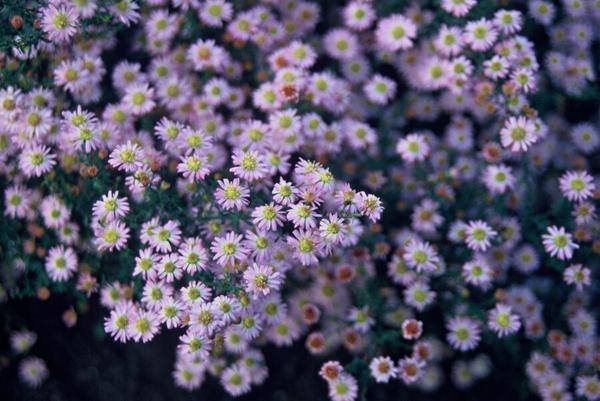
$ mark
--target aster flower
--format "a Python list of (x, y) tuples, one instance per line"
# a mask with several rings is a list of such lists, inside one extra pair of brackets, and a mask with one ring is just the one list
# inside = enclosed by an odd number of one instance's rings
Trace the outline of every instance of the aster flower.
[(100, 228), (95, 241), (96, 245), (100, 251), (106, 250), (110, 252), (124, 248), (129, 237), (129, 228), (123, 223), (119, 221), (112, 221)]
[(468, 22), (465, 28), (463, 40), (475, 51), (484, 51), (490, 48), (496, 41), (498, 34), (492, 23), (482, 18), (481, 20)]
[(542, 235), (543, 243), (545, 249), (551, 256), (556, 257), (561, 260), (570, 259), (572, 258), (574, 250), (579, 248), (579, 245), (573, 242), (572, 235), (566, 232), (564, 227), (551, 226), (547, 228), (547, 234)]
[(132, 314), (132, 321), (129, 328), (130, 332), (130, 337), (137, 342), (141, 341), (145, 343), (151, 340), (160, 330), (160, 321), (155, 312), (138, 309)]
[(236, 178), (232, 180), (224, 179), (218, 181), (219, 188), (215, 192), (215, 197), (217, 201), (222, 208), (227, 210), (232, 209), (241, 210), (250, 203), (248, 198), (250, 191), (244, 186), (240, 184), (240, 178)]
[(433, 272), (437, 267), (437, 265), (440, 261), (439, 257), (436, 252), (429, 243), (413, 240), (406, 245), (403, 258), (409, 267), (416, 269), (417, 272)]
[(447, 324), (448, 333), (446, 338), (452, 347), (461, 351), (465, 352), (476, 348), (481, 339), (480, 334), (480, 323), (471, 318), (463, 316), (457, 316), (449, 320)]
[(443, 0), (441, 5), (442, 9), (456, 17), (462, 17), (468, 14), (469, 11), (477, 4), (477, 0)]
[(174, 220), (170, 220), (162, 226), (157, 226), (153, 231), (153, 235), (150, 236), (149, 241), (151, 246), (155, 248), (158, 252), (165, 253), (170, 252), (179, 245), (181, 238), (181, 230), (179, 227), (179, 222)]
[(111, 153), (108, 163), (115, 168), (128, 172), (133, 172), (142, 167), (143, 165), (143, 151), (140, 146), (130, 141), (129, 140), (126, 144), (117, 146)]
[(593, 181), (593, 177), (584, 171), (572, 172), (574, 171), (568, 171), (559, 179), (560, 188), (561, 192), (571, 201), (581, 201), (586, 199), (592, 195), (595, 190), (595, 185)]
[(275, 271), (273, 267), (263, 265), (259, 265), (255, 263), (244, 272), (243, 277), (245, 284), (246, 291), (256, 298), (267, 295), (272, 291), (278, 291), (283, 283), (283, 277), (279, 272)]
[(130, 339), (131, 333), (131, 327), (134, 317), (134, 310), (132, 305), (127, 303), (119, 303), (111, 312), (109, 317), (105, 318), (104, 328), (106, 333), (110, 334), (114, 339), (123, 343)]
[(229, 232), (223, 236), (218, 237), (211, 243), (211, 250), (214, 254), (213, 259), (223, 266), (231, 264), (236, 261), (240, 261), (245, 259), (248, 253), (248, 249), (245, 248), (242, 243), (243, 235), (237, 235), (233, 232)]
[(295, 256), (300, 260), (301, 264), (307, 266), (312, 265), (318, 262), (317, 257), (321, 255), (322, 246), (323, 246), (318, 236), (313, 231), (295, 230), (294, 231), (291, 236), (287, 236), (287, 242), (293, 251)]
[(498, 303), (493, 310), (488, 311), (488, 327), (496, 333), (500, 337), (511, 335), (518, 331), (521, 326), (521, 323), (518, 316), (512, 313), (512, 309), (510, 306), (500, 303)]
[(79, 21), (78, 15), (73, 7), (68, 6), (55, 4), (57, 5), (51, 4), (46, 8), (42, 9), (41, 22), (41, 26), (50, 41), (57, 42), (66, 42), (77, 33), (77, 29)]
[(29, 356), (21, 361), (18, 368), (19, 378), (26, 384), (31, 387), (39, 387), (47, 377), (49, 373), (46, 363), (41, 359), (37, 357), (33, 356)]
[(31, 177), (32, 176), (39, 177), (51, 170), (56, 163), (55, 159), (56, 157), (48, 147), (40, 145), (33, 145), (26, 149), (21, 153), (19, 161), (19, 167), (27, 177)]
[(391, 51), (405, 50), (411, 48), (413, 45), (413, 40), (416, 35), (416, 26), (411, 20), (400, 14), (394, 14), (378, 21), (377, 28), (375, 32), (377, 43), (381, 48)]
[(46, 258), (45, 265), (46, 271), (52, 281), (57, 281), (59, 282), (68, 280), (77, 269), (78, 265), (77, 257), (72, 248), (65, 248), (61, 245), (50, 249)]
[(95, 201), (93, 208), (93, 216), (97, 219), (105, 219), (108, 221), (116, 220), (124, 218), (129, 211), (129, 205), (127, 199), (118, 197), (119, 193), (118, 191), (113, 192), (109, 191), (107, 194), (102, 196), (101, 200)]
[(565, 282), (570, 285), (575, 285), (578, 291), (582, 291), (585, 286), (589, 286), (591, 283), (591, 272), (589, 268), (585, 267), (580, 264), (576, 264), (570, 266), (565, 269), (563, 276)]
[(423, 374), (424, 362), (412, 357), (406, 357), (399, 360), (397, 368), (398, 373), (398, 377), (406, 384), (411, 384), (417, 381)]
[(399, 141), (396, 147), (396, 152), (401, 155), (402, 158), (405, 162), (412, 163), (425, 160), (430, 150), (430, 148), (426, 141), (424, 136), (420, 134), (409, 134), (404, 138)]
[(260, 206), (254, 209), (252, 213), (253, 223), (257, 226), (259, 230), (276, 231), (278, 228), (283, 226), (284, 220), (283, 216), (282, 207), (271, 202), (270, 204), (266, 205)]
[(240, 365), (235, 364), (223, 370), (220, 377), (221, 383), (226, 391), (233, 396), (239, 396), (250, 391), (251, 386), (250, 375), (248, 371)]
[(396, 368), (392, 359), (386, 356), (381, 356), (372, 359), (369, 365), (369, 369), (372, 376), (376, 382), (381, 383), (388, 383), (390, 379), (397, 377), (397, 372)]
[(468, 224), (465, 230), (465, 240), (469, 248), (478, 251), (484, 251), (488, 249), (491, 245), (491, 241), (497, 236), (497, 232), (490, 227), (486, 222), (479, 220), (473, 221)]

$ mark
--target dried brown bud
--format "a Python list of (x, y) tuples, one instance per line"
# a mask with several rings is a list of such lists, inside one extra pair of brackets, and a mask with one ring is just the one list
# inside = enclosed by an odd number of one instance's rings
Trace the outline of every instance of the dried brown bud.
[(11, 16), (10, 22), (11, 26), (15, 29), (18, 30), (22, 28), (24, 22), (22, 17), (17, 15), (12, 17)]

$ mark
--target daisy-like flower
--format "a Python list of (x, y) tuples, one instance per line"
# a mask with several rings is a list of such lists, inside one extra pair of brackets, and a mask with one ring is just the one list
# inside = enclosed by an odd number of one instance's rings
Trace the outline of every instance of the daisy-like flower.
[(504, 122), (504, 126), (500, 131), (500, 141), (505, 148), (510, 148), (513, 152), (526, 151), (531, 145), (537, 141), (535, 125), (531, 120), (526, 117), (511, 117)]
[(358, 1), (351, 1), (346, 6), (343, 11), (345, 25), (354, 30), (361, 31), (369, 28), (376, 18), (376, 13), (371, 4)]
[(293, 184), (286, 181), (280, 177), (280, 181), (274, 185), (272, 192), (273, 196), (273, 200), (283, 206), (288, 206), (296, 202), (297, 198), (298, 190)]
[(158, 317), (161, 323), (164, 323), (168, 329), (173, 329), (181, 326), (181, 324), (184, 307), (182, 303), (172, 298), (168, 298), (162, 302), (160, 310), (158, 311), (159, 315)]
[(329, 382), (329, 396), (332, 401), (354, 401), (358, 394), (358, 385), (354, 377), (347, 373), (343, 372), (336, 379)]
[(440, 260), (437, 253), (429, 243), (416, 240), (411, 240), (406, 246), (403, 258), (409, 267), (416, 269), (419, 273), (423, 272), (430, 273), (436, 270)]
[(140, 250), (139, 255), (135, 259), (135, 268), (132, 276), (141, 275), (145, 279), (154, 279), (156, 274), (156, 267), (159, 260), (159, 256), (153, 252), (153, 250), (149, 248)]
[(225, 0), (207, 0), (201, 7), (199, 16), (203, 23), (209, 26), (216, 27), (221, 27), (224, 21), (228, 21), (232, 18), (233, 14), (233, 5)]
[(101, 252), (106, 250), (110, 252), (124, 248), (129, 237), (129, 228), (122, 222), (114, 220), (110, 222), (99, 230), (98, 234), (95, 241), (96, 245)]
[(497, 11), (494, 17), (494, 23), (497, 28), (503, 33), (509, 35), (515, 33), (521, 29), (523, 21), (522, 15), (519, 11), (511, 10), (502, 10)]
[(188, 285), (182, 288), (180, 292), (181, 294), (180, 300), (189, 306), (194, 306), (192, 305), (208, 302), (212, 297), (212, 290), (208, 287), (202, 283), (194, 281), (190, 281)]
[(468, 14), (469, 11), (477, 4), (477, 0), (442, 0), (441, 6), (443, 10), (451, 14), (456, 17), (462, 17)]
[(191, 180), (198, 181), (202, 180), (210, 173), (210, 169), (206, 156), (199, 156), (195, 154), (189, 154), (191, 155), (181, 157), (181, 161), (177, 167), (177, 172), (181, 173), (184, 177)]
[(551, 226), (547, 228), (547, 234), (542, 235), (543, 243), (545, 249), (551, 256), (556, 257), (561, 260), (567, 260), (572, 258), (574, 250), (579, 248), (579, 245), (573, 242), (573, 238), (571, 234), (567, 232), (564, 227)]
[(129, 328), (130, 332), (130, 337), (137, 342), (141, 341), (145, 343), (151, 340), (160, 330), (160, 321), (155, 312), (139, 309), (133, 313), (131, 324)]
[(239, 364), (235, 364), (223, 370), (220, 376), (220, 381), (226, 392), (235, 397), (249, 392), (251, 388), (251, 378), (250, 374), (246, 368)]
[(517, 315), (512, 313), (512, 308), (509, 306), (501, 303), (497, 303), (494, 309), (493, 309), (488, 312), (488, 327), (497, 334), (500, 338), (505, 336), (514, 334), (520, 329), (521, 325), (520, 319)]
[(19, 160), (19, 167), (27, 177), (31, 177), (32, 176), (39, 177), (51, 170), (56, 163), (55, 159), (56, 157), (50, 150), (48, 147), (40, 145), (32, 145), (21, 153)]
[(121, 198), (118, 197), (119, 193), (118, 191), (113, 192), (109, 190), (108, 194), (102, 196), (101, 200), (96, 201), (93, 206), (93, 216), (97, 219), (105, 219), (109, 221), (121, 219), (125, 217), (129, 211), (129, 205), (127, 199), (123, 197)]
[(134, 310), (132, 304), (123, 302), (120, 302), (110, 313), (109, 317), (105, 318), (104, 328), (106, 333), (110, 334), (114, 339), (123, 343), (129, 339), (131, 335), (130, 329), (134, 318)]
[(243, 235), (237, 235), (233, 232), (228, 232), (226, 235), (218, 237), (211, 243), (211, 250), (214, 254), (213, 259), (223, 266), (230, 265), (237, 261), (241, 261), (246, 258), (249, 251), (242, 243)]
[(135, 143), (128, 141), (126, 144), (118, 146), (111, 152), (108, 163), (113, 167), (126, 172), (134, 172), (144, 166), (143, 159), (144, 153), (141, 147)]
[(379, 20), (375, 33), (377, 44), (383, 49), (390, 51), (406, 50), (413, 46), (413, 40), (416, 36), (416, 31), (417, 29), (413, 21), (400, 14), (394, 14), (390, 16)]
[(511, 168), (503, 164), (498, 165), (491, 165), (486, 168), (483, 174), (483, 182), (492, 194), (504, 194), (508, 189), (512, 189), (514, 186), (516, 181)]
[(559, 183), (561, 192), (571, 201), (582, 201), (593, 195), (595, 189), (594, 178), (585, 171), (568, 171), (560, 178)]
[(345, 29), (339, 28), (331, 30), (324, 36), (323, 41), (324, 47), (326, 51), (331, 57), (342, 60), (349, 60), (356, 56), (359, 51), (359, 45), (357, 37), (351, 32)]
[(436, 294), (430, 290), (429, 286), (425, 283), (419, 282), (415, 282), (405, 289), (403, 293), (405, 303), (415, 308), (416, 310), (421, 311), (425, 309), (429, 305), (433, 302), (436, 297)]
[(127, 26), (138, 21), (140, 17), (139, 9), (139, 5), (135, 1), (131, 0), (120, 0), (110, 6), (109, 9), (114, 16), (122, 23)]
[(595, 220), (596, 219), (595, 208), (594, 204), (589, 202), (584, 201), (577, 204), (572, 214), (575, 218), (576, 224), (581, 225), (585, 225)]
[(371, 375), (377, 383), (388, 383), (390, 379), (397, 377), (397, 370), (392, 359), (386, 356), (381, 356), (372, 359), (369, 365)]
[(46, 270), (51, 280), (59, 282), (68, 280), (74, 273), (77, 269), (77, 257), (72, 248), (65, 248), (61, 245), (50, 249), (46, 258), (45, 265)]
[(476, 348), (480, 341), (480, 326), (479, 322), (471, 318), (463, 316), (458, 316), (450, 319), (447, 324), (448, 333), (446, 337), (450, 345), (455, 349), (465, 352)]
[(274, 231), (283, 226), (284, 222), (282, 207), (271, 202), (270, 204), (257, 207), (252, 213), (253, 223), (257, 226), (259, 230)]
[(30, 190), (24, 187), (17, 185), (18, 186), (7, 187), (4, 193), (5, 203), (5, 206), (4, 214), (13, 218), (24, 218), (30, 211), (29, 209), (32, 195)]
[(124, 103), (133, 114), (137, 116), (145, 114), (149, 112), (154, 108), (156, 104), (153, 99), (154, 95), (154, 89), (147, 84), (141, 83), (136, 83), (129, 86), (126, 90), (123, 100)]
[(295, 256), (299, 259), (302, 265), (307, 266), (316, 264), (318, 260), (317, 256), (321, 256), (322, 244), (318, 236), (312, 231), (298, 230), (294, 230), (291, 236), (287, 236), (287, 242), (293, 251)]
[(240, 210), (249, 204), (249, 198), (250, 192), (248, 188), (240, 183), (239, 177), (232, 180), (224, 179), (218, 181), (219, 186), (215, 192), (215, 197), (218, 203), (222, 208), (227, 210), (234, 209)]
[(576, 264), (570, 266), (565, 269), (563, 276), (565, 282), (570, 285), (574, 285), (578, 291), (582, 291), (585, 286), (589, 286), (591, 283), (591, 272), (589, 268), (585, 267), (580, 264)]
[(411, 384), (417, 381), (421, 377), (423, 373), (423, 369), (425, 366), (424, 362), (413, 357), (403, 357), (398, 363), (397, 369), (398, 373), (398, 377), (406, 384)]
[(436, 48), (442, 55), (447, 56), (455, 56), (459, 54), (462, 50), (464, 43), (462, 37), (462, 30), (457, 27), (449, 27), (443, 24), (439, 31), (434, 43)]
[(331, 214), (326, 218), (322, 219), (319, 224), (319, 230), (321, 237), (325, 243), (325, 244), (331, 246), (340, 243), (344, 237), (346, 225), (345, 221), (336, 214)]
[(492, 279), (492, 275), (493, 273), (489, 265), (484, 258), (479, 257), (472, 261), (468, 262), (463, 265), (462, 274), (463, 277), (467, 283), (486, 289), (489, 285)]
[(10, 343), (12, 350), (18, 354), (26, 353), (35, 343), (37, 339), (37, 335), (33, 332), (25, 330), (15, 332), (11, 333), (10, 339)]
[(317, 223), (317, 219), (321, 217), (320, 214), (316, 213), (316, 208), (311, 206), (304, 203), (300, 203), (291, 206), (287, 214), (287, 220), (292, 222), (296, 228), (307, 229), (311, 229), (316, 227)]
[(169, 253), (171, 254), (162, 255), (159, 262), (156, 267), (156, 270), (160, 279), (166, 281), (164, 282), (170, 283), (181, 278), (183, 274), (183, 270), (179, 267), (177, 255), (173, 253)]
[(375, 74), (364, 86), (364, 92), (368, 100), (375, 104), (381, 105), (385, 105), (395, 97), (397, 85), (396, 82), (379, 74)]
[(207, 269), (208, 255), (200, 238), (189, 238), (179, 247), (179, 256), (177, 261), (178, 265), (191, 275), (199, 271)]
[(491, 22), (484, 19), (468, 22), (465, 28), (464, 35), (463, 37), (465, 42), (470, 45), (471, 48), (476, 51), (485, 51), (492, 47), (498, 37), (498, 33)]
[(29, 386), (34, 388), (39, 387), (48, 376), (49, 372), (46, 363), (42, 359), (33, 356), (29, 356), (21, 361), (18, 369), (19, 377), (23, 382)]
[(150, 245), (155, 248), (159, 252), (164, 253), (171, 252), (173, 248), (178, 246), (181, 240), (181, 230), (179, 226), (179, 222), (174, 220), (170, 220), (162, 226), (158, 226), (154, 229), (153, 234), (150, 238)]
[(62, 5), (59, 6), (57, 1), (57, 5), (51, 4), (46, 8), (42, 9), (41, 28), (46, 34), (49, 40), (53, 42), (66, 42), (77, 33), (77, 29), (79, 21), (77, 13), (73, 7)]
[(465, 230), (465, 240), (469, 248), (476, 251), (484, 251), (488, 249), (491, 245), (491, 241), (497, 236), (497, 232), (490, 227), (486, 222), (479, 220), (475, 221), (469, 222)]
[(429, 155), (430, 149), (424, 135), (414, 133), (408, 135), (397, 143), (396, 152), (401, 155), (402, 158), (405, 162), (412, 163), (419, 161), (423, 161)]
[(244, 272), (243, 277), (245, 284), (245, 290), (255, 298), (266, 296), (273, 291), (278, 291), (283, 283), (283, 276), (271, 266), (259, 265), (255, 263)]
[(600, 399), (600, 381), (596, 375), (589, 375), (585, 376), (583, 375), (581, 376), (577, 376), (575, 386), (575, 392), (579, 397), (583, 397), (590, 401), (595, 401)]

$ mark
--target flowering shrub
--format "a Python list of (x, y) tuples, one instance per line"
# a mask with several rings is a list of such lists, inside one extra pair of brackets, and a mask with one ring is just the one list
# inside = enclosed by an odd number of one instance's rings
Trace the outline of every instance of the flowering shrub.
[[(392, 381), (428, 394), (449, 386), (464, 391), (494, 375), (495, 364), (507, 355), (519, 378), (512, 384), (526, 400), (600, 400), (600, 343), (597, 338), (598, 286), (594, 280), (600, 253), (600, 232), (596, 216), (600, 91), (596, 84), (600, 2), (577, 0), (524, 2), (460, 0), (423, 1), (173, 0), (7, 0), (0, 13), (5, 23), (0, 30), (0, 154), (2, 297), (12, 303), (33, 296), (45, 301), (54, 292), (78, 304), (62, 316), (69, 328), (91, 308), (103, 308), (103, 332), (118, 343), (147, 343), (169, 331), (178, 338), (172, 371), (174, 385), (201, 392), (204, 381), (217, 381), (230, 396), (241, 396), (268, 379), (268, 361), (261, 352), (268, 344), (283, 348), (298, 342), (323, 365), (319, 371), (300, 373), (322, 377), (332, 401), (366, 400), (369, 389)], [(10, 323), (9, 363), (19, 363), (19, 376), (26, 385), (39, 387), (54, 369), (37, 356), (19, 357), (33, 347), (37, 337), (24, 323)]]

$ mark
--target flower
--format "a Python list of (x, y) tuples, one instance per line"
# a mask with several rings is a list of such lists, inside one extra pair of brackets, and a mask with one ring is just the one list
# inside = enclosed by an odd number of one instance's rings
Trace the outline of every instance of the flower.
[(495, 307), (488, 312), (488, 327), (496, 333), (498, 337), (502, 337), (516, 333), (521, 326), (521, 323), (518, 316), (512, 313), (512, 308), (509, 306), (498, 302)]
[(45, 267), (48, 274), (51, 280), (61, 282), (69, 279), (77, 269), (78, 265), (77, 256), (73, 249), (69, 248), (65, 248), (61, 245), (50, 249), (46, 258)]
[(413, 40), (416, 35), (416, 26), (411, 20), (400, 14), (394, 14), (378, 21), (377, 27), (375, 33), (377, 44), (382, 48), (391, 51), (405, 50), (411, 48), (413, 45)]
[(55, 159), (56, 157), (48, 147), (40, 145), (33, 145), (22, 152), (19, 161), (19, 167), (27, 177), (31, 177), (32, 176), (39, 177), (51, 170), (56, 163)]
[(479, 322), (471, 318), (464, 316), (457, 316), (450, 319), (447, 324), (448, 333), (446, 337), (452, 347), (461, 351), (468, 351), (476, 348), (481, 339), (480, 334), (480, 327)]
[(369, 365), (370, 372), (375, 381), (379, 383), (388, 383), (390, 379), (397, 377), (397, 371), (393, 361), (389, 357), (385, 356), (381, 356), (372, 359)]
[(524, 117), (510, 117), (505, 121), (504, 126), (500, 131), (500, 135), (502, 146), (509, 148), (512, 152), (526, 151), (531, 145), (537, 141), (537, 137), (535, 135), (535, 127), (532, 121)]
[(551, 256), (556, 257), (561, 260), (570, 259), (572, 258), (574, 250), (579, 248), (579, 245), (573, 242), (571, 234), (566, 232), (564, 227), (551, 226), (547, 228), (547, 234), (542, 235), (543, 243), (545, 249)]
[(274, 291), (279, 290), (283, 283), (283, 279), (282, 275), (271, 267), (254, 263), (251, 267), (244, 271), (243, 278), (245, 282), (246, 291), (251, 294), (256, 298), (260, 296), (265, 296)]
[(42, 359), (33, 356), (29, 356), (21, 361), (18, 368), (19, 378), (26, 384), (31, 387), (39, 387), (42, 383), (47, 377), (49, 373), (46, 363)]
[(488, 249), (491, 245), (491, 240), (497, 236), (497, 232), (490, 227), (486, 222), (479, 220), (475, 221), (469, 222), (465, 230), (465, 239), (467, 244), (469, 248), (478, 251), (484, 251)]
[(576, 172), (568, 171), (559, 179), (560, 188), (561, 192), (571, 201), (581, 201), (586, 199), (592, 195), (595, 190), (595, 185), (593, 181), (593, 177), (588, 174), (587, 172), (583, 171)]
[(126, 198), (118, 198), (119, 192), (117, 191), (114, 192), (110, 191), (107, 194), (102, 196), (101, 200), (95, 201), (93, 208), (93, 217), (96, 219), (100, 219), (110, 221), (116, 220), (124, 218), (129, 211), (129, 204)]
[(409, 134), (404, 138), (399, 141), (396, 147), (396, 152), (401, 155), (403, 160), (409, 163), (412, 163), (416, 161), (424, 161), (429, 152), (430, 148), (426, 141), (424, 136), (420, 134)]

